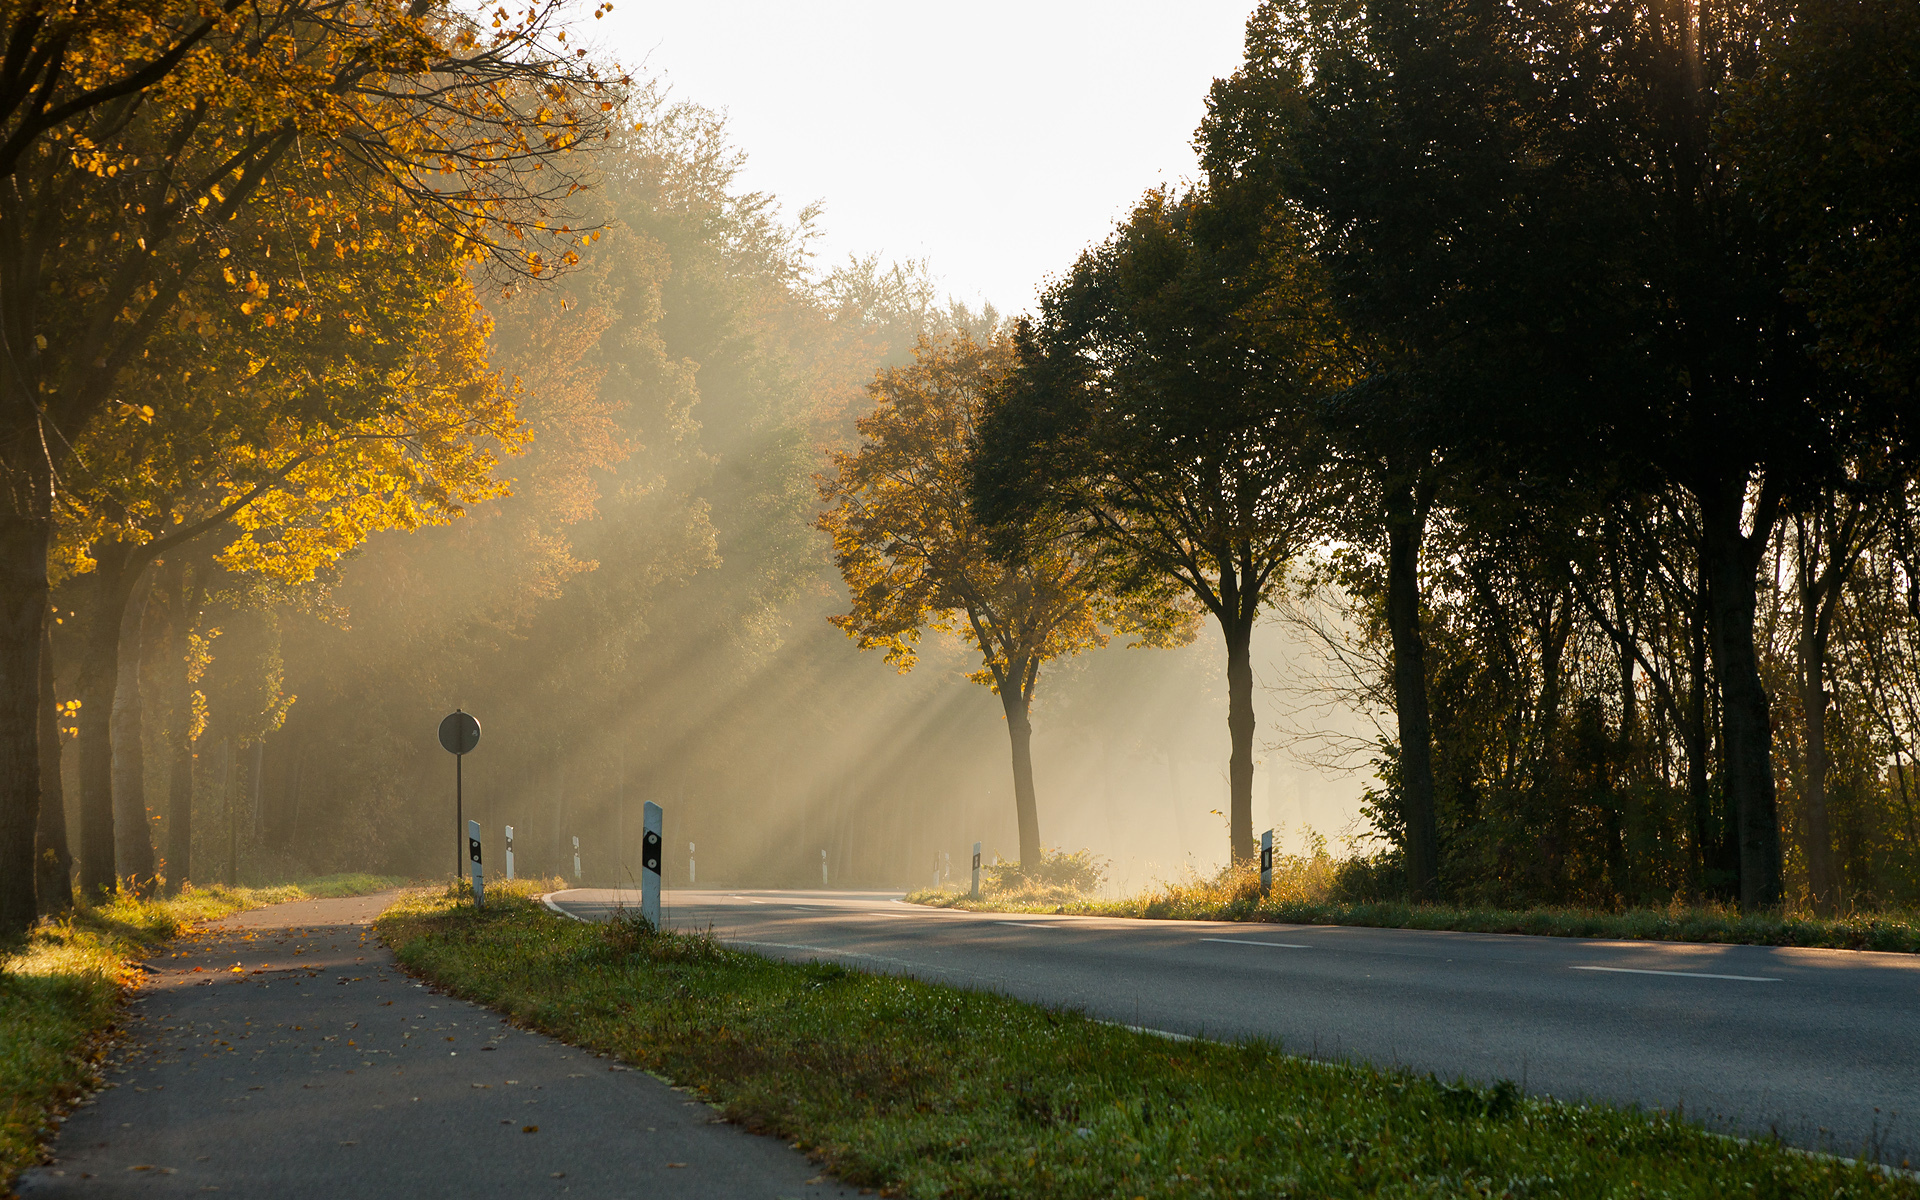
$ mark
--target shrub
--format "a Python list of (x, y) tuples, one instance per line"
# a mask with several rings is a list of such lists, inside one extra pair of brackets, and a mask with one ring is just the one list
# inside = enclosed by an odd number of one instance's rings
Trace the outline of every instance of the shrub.
[(982, 892), (1002, 898), (1016, 897), (1030, 902), (1067, 901), (1095, 896), (1107, 877), (1108, 861), (1085, 849), (1069, 852), (1055, 848), (1043, 849), (1040, 861), (1029, 871), (1016, 862), (997, 862), (983, 869)]

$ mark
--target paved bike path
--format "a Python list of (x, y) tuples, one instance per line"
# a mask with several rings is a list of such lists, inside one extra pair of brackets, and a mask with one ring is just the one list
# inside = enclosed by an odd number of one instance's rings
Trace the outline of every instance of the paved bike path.
[(785, 1144), (723, 1122), (710, 1107), (641, 1072), (543, 1035), (515, 1028), (487, 1009), (437, 993), (405, 976), (370, 928), (395, 893), (364, 897), (298, 902), (247, 912), (210, 925), (155, 960), (130, 1010), (107, 1088), (70, 1115), (53, 1147), (54, 1163), (25, 1173), (16, 1184), (22, 1197), (164, 1197), (221, 1193), (276, 1198), (525, 1197), (792, 1198), (802, 1200), (856, 1195)]

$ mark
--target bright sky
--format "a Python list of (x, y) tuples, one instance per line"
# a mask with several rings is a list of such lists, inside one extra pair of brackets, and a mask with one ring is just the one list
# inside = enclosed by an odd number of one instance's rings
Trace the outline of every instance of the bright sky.
[(679, 0), (618, 0), (615, 12), (591, 32), (631, 73), (665, 78), (676, 96), (727, 112), (733, 139), (750, 155), (746, 184), (779, 196), (791, 214), (815, 199), (826, 203), (819, 259), (829, 266), (850, 254), (880, 252), (885, 260), (926, 259), (945, 290), (973, 304), (988, 299), (1006, 311), (1025, 310), (1045, 277), (1062, 271), (1149, 187), (1194, 176), (1192, 142), (1210, 82), (1237, 66), (1252, 0), (1184, 0), (1180, 4), (1117, 0), (984, 0), (967, 6), (895, 0)]

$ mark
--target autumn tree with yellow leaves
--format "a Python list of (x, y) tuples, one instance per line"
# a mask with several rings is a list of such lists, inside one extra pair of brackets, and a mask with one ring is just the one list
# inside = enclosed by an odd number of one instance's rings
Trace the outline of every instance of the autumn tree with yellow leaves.
[[(35, 914), (31, 863), (38, 806), (39, 663), (51, 521), (73, 447), (195, 285), (227, 270), (251, 285), (265, 273), (230, 241), (230, 222), (292, 165), (303, 183), (285, 200), (309, 227), (310, 251), (330, 233), (350, 241), (362, 198), (353, 179), (383, 180), (415, 227), (385, 247), (398, 261), (434, 231), (509, 274), (540, 275), (566, 263), (586, 234), (570, 226), (566, 206), (581, 180), (560, 165), (565, 152), (597, 134), (620, 89), (566, 42), (557, 0), (473, 19), (432, 0), (269, 0), (265, 1), (123, 0), (64, 5), (28, 0), (0, 11), (8, 52), (0, 66), (0, 393), (0, 617), (0, 929), (22, 930)], [(240, 302), (278, 323), (270, 292)]]
[(1178, 607), (1124, 609), (1103, 587), (1096, 566), (1078, 551), (1064, 529), (1028, 526), (1016, 556), (999, 557), (967, 496), (976, 426), (991, 396), (1017, 364), (1012, 340), (996, 335), (981, 343), (963, 335), (919, 343), (911, 366), (882, 370), (868, 388), (875, 409), (856, 424), (863, 443), (853, 452), (834, 455), (834, 474), (822, 483), (822, 497), (833, 505), (818, 522), (834, 539), (836, 560), (851, 597), (851, 610), (829, 619), (864, 649), (880, 649), (903, 674), (915, 665), (919, 643), (928, 629), (956, 634), (980, 653), (982, 668), (968, 676), (1000, 697), (1010, 738), (1021, 865), (1028, 871), (1038, 866), (1042, 853), (1031, 753), (1031, 707), (1044, 663), (1107, 644), (1114, 630), (1132, 632), (1144, 644), (1169, 645), (1192, 639), (1192, 619)]
[[(79, 730), (82, 887), (110, 887), (115, 878), (147, 882), (157, 874), (138, 772), (113, 769), (138, 740), (138, 721), (117, 732), (108, 723), (123, 710), (123, 660), (139, 657), (138, 618), (154, 562), (205, 542), (208, 566), (296, 589), (307, 584), (376, 531), (444, 522), (505, 488), (492, 474), (500, 455), (524, 443), (511, 389), (501, 388), (486, 359), (487, 326), (466, 275), (463, 248), (445, 238), (416, 243), (416, 253), (398, 260), (363, 247), (377, 221), (363, 220), (354, 250), (291, 238), (274, 195), (255, 202), (261, 238), (282, 237), (282, 260), (308, 256), (312, 261), (271, 286), (253, 275), (247, 288), (213, 282), (186, 301), (176, 326), (159, 336), (76, 447), (60, 507), (59, 565), (73, 575), (84, 634), (80, 649)], [(179, 781), (169, 806), (177, 819), (190, 820), (190, 798)], [(168, 878), (185, 879), (189, 866), (178, 838)]]

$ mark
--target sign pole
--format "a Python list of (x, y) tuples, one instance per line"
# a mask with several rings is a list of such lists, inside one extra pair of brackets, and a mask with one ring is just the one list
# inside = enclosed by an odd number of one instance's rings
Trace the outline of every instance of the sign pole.
[(660, 929), (660, 899), (663, 844), (662, 837), (662, 808), (654, 802), (647, 801), (643, 811), (643, 842), (641, 884), (641, 907), (643, 920), (654, 930)]
[[(474, 717), (457, 708), (454, 712), (444, 718), (438, 728), (438, 738), (444, 749), (456, 756), (456, 839), (467, 832), (463, 809), (463, 757), (476, 747), (480, 737), (480, 724)], [(459, 853), (457, 849), (455, 879), (456, 886), (462, 872)], [(470, 840), (477, 846), (477, 833), (470, 835)]]

